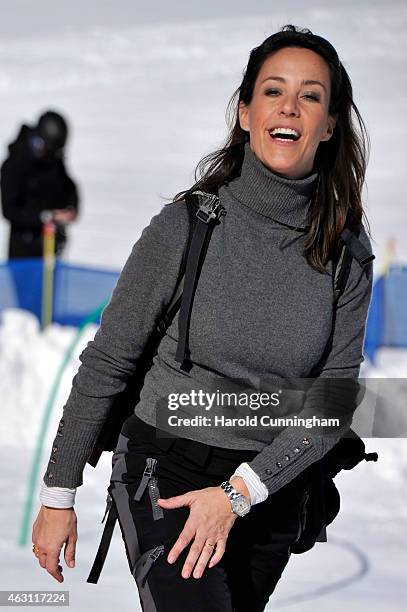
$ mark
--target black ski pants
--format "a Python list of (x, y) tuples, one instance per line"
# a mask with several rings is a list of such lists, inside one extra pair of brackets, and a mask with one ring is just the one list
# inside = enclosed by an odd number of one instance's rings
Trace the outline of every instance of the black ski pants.
[(215, 447), (184, 439), (157, 438), (155, 429), (133, 415), (125, 422), (113, 460), (113, 467), (109, 491), (120, 526), (130, 570), (137, 584), (141, 605), (144, 612), (260, 612), (264, 610), (290, 557), (290, 547), (298, 538), (301, 531), (302, 510), (308, 475), (307, 470), (261, 503), (255, 505), (245, 517), (238, 517), (229, 533), (225, 552), (220, 562), (212, 568), (206, 567), (201, 578), (182, 578), (181, 572), (189, 551), (188, 545), (174, 564), (168, 564), (167, 557), (189, 516), (189, 507), (184, 507), (168, 510), (162, 509), (155, 501), (160, 497), (167, 498), (205, 487), (216, 486), (230, 477), (239, 463), (253, 459), (257, 451), (243, 451)]

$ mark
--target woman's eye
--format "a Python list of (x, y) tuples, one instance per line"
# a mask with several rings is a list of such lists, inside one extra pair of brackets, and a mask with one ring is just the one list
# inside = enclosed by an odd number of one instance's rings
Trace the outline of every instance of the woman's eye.
[[(279, 90), (275, 89), (269, 89), (265, 91), (265, 95), (268, 96), (272, 96), (279, 95), (281, 92)], [(304, 97), (310, 100), (317, 102), (319, 102), (319, 98), (318, 95), (314, 94), (305, 94)]]
[(305, 94), (305, 97), (309, 99), (313, 99), (312, 100), (317, 102), (319, 101), (319, 97), (317, 95), (311, 94)]

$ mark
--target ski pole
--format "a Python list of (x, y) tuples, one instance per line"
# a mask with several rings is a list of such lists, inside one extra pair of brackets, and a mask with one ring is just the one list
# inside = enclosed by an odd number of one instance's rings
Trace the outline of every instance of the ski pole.
[(52, 322), (53, 304), (53, 291), (55, 260), (55, 225), (52, 219), (52, 214), (49, 210), (43, 216), (43, 272), (42, 295), (42, 329), (44, 329)]

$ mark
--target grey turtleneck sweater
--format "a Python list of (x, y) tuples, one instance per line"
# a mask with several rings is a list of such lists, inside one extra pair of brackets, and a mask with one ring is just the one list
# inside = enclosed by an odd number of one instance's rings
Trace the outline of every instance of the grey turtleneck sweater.
[[(192, 365), (190, 372), (182, 371), (174, 358), (178, 340), (178, 314), (160, 344), (152, 369), (147, 373), (135, 414), (149, 424), (170, 430), (167, 417), (225, 416), (232, 417), (253, 416), (254, 412), (240, 405), (212, 406), (210, 411), (189, 401), (175, 410), (168, 410), (168, 399), (175, 393), (265, 390), (273, 394), (288, 379), (357, 379), (363, 359), (362, 350), (373, 275), (372, 263), (364, 271), (354, 259), (347, 286), (334, 311), (331, 274), (320, 274), (309, 266), (303, 254), (305, 232), (293, 229), (304, 228), (307, 211), (318, 174), (297, 180), (282, 178), (264, 166), (246, 144), (241, 176), (219, 189), (220, 200), (227, 212), (213, 232), (196, 291), (190, 325), (189, 343)], [(82, 484), (82, 472), (114, 398), (125, 388), (126, 382), (137, 370), (138, 360), (159, 315), (172, 297), (188, 233), (188, 214), (183, 202), (173, 202), (164, 206), (143, 231), (122, 272), (94, 339), (82, 353), (80, 366), (64, 409), (62, 422), (44, 478), (45, 485), (59, 487), (76, 487)], [(175, 434), (219, 447), (259, 451), (249, 465), (272, 494), (321, 457), (338, 441), (341, 432), (328, 436), (313, 436), (298, 428), (236, 426), (193, 426), (175, 430)], [(309, 415), (319, 411), (320, 389), (313, 384), (308, 391), (299, 388), (282, 392), (279, 415), (294, 412)], [(340, 393), (328, 397), (332, 414), (343, 409)], [(359, 238), (371, 253), (369, 239), (363, 227)]]

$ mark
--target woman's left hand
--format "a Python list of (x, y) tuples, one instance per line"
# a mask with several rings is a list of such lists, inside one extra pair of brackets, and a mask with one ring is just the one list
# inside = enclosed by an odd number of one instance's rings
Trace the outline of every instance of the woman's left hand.
[[(199, 490), (194, 490), (184, 494), (165, 499), (161, 498), (157, 502), (162, 508), (169, 510), (185, 506), (190, 506), (190, 513), (182, 531), (167, 557), (168, 563), (173, 563), (192, 540), (194, 540), (182, 570), (182, 577), (188, 578), (193, 570), (193, 578), (201, 577), (210, 558), (209, 567), (213, 567), (223, 556), (226, 546), (227, 537), (235, 521), (238, 517), (231, 509), (231, 503), (224, 491), (219, 486), (206, 488)], [(216, 544), (216, 549), (207, 544)]]

